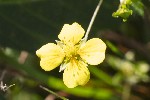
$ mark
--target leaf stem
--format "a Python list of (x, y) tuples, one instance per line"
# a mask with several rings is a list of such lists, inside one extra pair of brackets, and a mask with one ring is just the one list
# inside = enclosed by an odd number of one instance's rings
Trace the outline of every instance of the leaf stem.
[(84, 38), (84, 41), (87, 41), (89, 33), (91, 29), (93, 24), (98, 12), (101, 5), (103, 1), (104, 0), (100, 0), (94, 12), (90, 22), (87, 30)]
[(40, 85), (40, 89), (41, 88), (50, 93), (56, 96), (57, 97), (62, 99), (63, 100), (70, 100), (66, 98), (61, 96), (56, 93), (52, 91), (47, 88), (44, 87)]

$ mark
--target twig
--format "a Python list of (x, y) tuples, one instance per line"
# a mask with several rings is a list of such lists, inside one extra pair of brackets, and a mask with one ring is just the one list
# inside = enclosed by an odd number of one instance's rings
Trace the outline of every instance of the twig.
[(4, 85), (2, 80), (1, 82), (0, 85), (0, 90), (1, 90), (5, 92), (6, 91), (11, 87), (15, 85), (16, 84), (9, 85), (8, 87), (5, 83)]
[(1, 75), (0, 78), (0, 90), (4, 91), (5, 92), (6, 91), (11, 87), (15, 85), (15, 84), (10, 85), (8, 86), (5, 84), (3, 84), (3, 81), (2, 81), (6, 73), (6, 70), (4, 70)]
[(118, 33), (111, 31), (108, 30), (108, 31), (99, 32), (102, 34), (98, 35), (99, 36), (105, 38), (107, 40), (111, 40), (109, 41), (114, 42), (125, 47), (126, 48), (127, 48), (135, 50), (138, 54), (139, 55), (145, 59), (150, 63), (150, 56), (148, 47), (145, 47), (147, 46), (135, 40), (125, 36), (121, 35), (119, 34), (121, 33)]
[(59, 95), (52, 91), (47, 88), (44, 87), (40, 85), (40, 89), (41, 88), (50, 93), (56, 96), (57, 97), (62, 99), (63, 100), (70, 100), (66, 98)]

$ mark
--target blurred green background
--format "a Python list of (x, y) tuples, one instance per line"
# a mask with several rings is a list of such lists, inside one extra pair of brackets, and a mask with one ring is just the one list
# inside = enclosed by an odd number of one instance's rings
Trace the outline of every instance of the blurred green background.
[(39, 58), (35, 54), (36, 50), (40, 48), (43, 45), (49, 42), (55, 42), (55, 40), (58, 40), (58, 35), (62, 27), (66, 23), (71, 24), (74, 22), (78, 22), (86, 30), (95, 9), (99, 1), (97, 0), (0, 0), (0, 81), (1, 81), (8, 86), (14, 84), (16, 85), (8, 89), (8, 91), (4, 92), (0, 89), (0, 100), (62, 100), (58, 98), (44, 90), (39, 87), (40, 85), (44, 86), (58, 94), (72, 100), (150, 100), (150, 65), (149, 67), (150, 61), (150, 0), (144, 0), (140, 2), (140, 0), (132, 0), (136, 2), (132, 8), (133, 12), (133, 15), (129, 17), (127, 21), (123, 22), (121, 18), (113, 18), (111, 14), (118, 9), (119, 4), (119, 0), (104, 0), (90, 33), (89, 39), (95, 37), (101, 38), (107, 45), (106, 58), (102, 64), (95, 66), (88, 66), (91, 73), (91, 78), (89, 82), (84, 86), (79, 86), (73, 89), (69, 89), (63, 84), (62, 77), (62, 73), (63, 72), (59, 73), (59, 68), (49, 72), (45, 72), (39, 65)]

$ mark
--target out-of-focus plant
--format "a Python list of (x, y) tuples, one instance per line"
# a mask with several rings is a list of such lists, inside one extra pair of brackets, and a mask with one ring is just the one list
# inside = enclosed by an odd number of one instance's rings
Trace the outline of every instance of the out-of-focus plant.
[[(36, 58), (31, 59), (29, 58), (33, 56), (30, 54), (28, 55), (27, 60), (23, 64), (18, 61), (18, 59), (20, 52), (15, 50), (11, 48), (7, 48), (5, 49), (0, 50), (0, 61), (4, 61), (11, 68), (17, 69), (20, 73), (13, 75), (13, 77), (16, 76), (13, 79), (13, 82), (9, 84), (11, 84), (15, 83), (15, 86), (9, 88), (12, 93), (6, 98), (12, 97), (10, 98), (13, 100), (20, 100), (20, 98), (24, 95), (26, 95), (29, 100), (41, 100), (39, 94), (31, 93), (35, 90), (31, 90), (34, 89), (32, 88), (39, 87), (39, 84), (43, 84), (48, 86), (57, 90), (61, 90), (74, 95), (87, 98), (92, 98), (96, 99), (100, 98), (107, 99), (111, 97), (112, 96), (112, 92), (110, 90), (103, 88), (94, 88), (92, 84), (88, 86), (88, 85), (84, 87), (77, 87), (73, 89), (69, 89), (63, 84), (62, 80), (51, 74), (44, 73), (38, 70), (33, 64), (32, 60)], [(5, 74), (4, 81), (5, 81), (6, 76)], [(43, 89), (39, 90), (42, 91), (42, 90)], [(21, 76), (20, 74), (21, 72)], [(32, 67), (33, 66), (35, 67)], [(25, 90), (22, 90), (23, 89)], [(12, 90), (14, 91), (11, 91)], [(7, 94), (7, 91), (6, 92)]]
[(118, 71), (118, 74), (117, 72), (115, 76), (114, 74), (113, 80), (113, 84), (117, 85), (121, 85), (123, 82), (123, 91), (122, 96), (123, 100), (128, 100), (130, 95), (130, 90), (132, 86), (142, 81), (147, 82), (149, 81), (150, 77), (148, 75), (149, 68), (149, 64), (145, 62), (141, 61), (135, 61), (134, 52), (130, 51), (128, 51), (125, 55), (124, 59), (122, 59), (118, 57), (110, 55), (107, 58), (108, 64)]

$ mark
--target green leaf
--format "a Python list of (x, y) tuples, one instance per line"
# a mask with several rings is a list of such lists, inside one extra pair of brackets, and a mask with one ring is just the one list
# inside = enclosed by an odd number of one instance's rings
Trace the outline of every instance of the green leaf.
[(89, 68), (92, 74), (104, 82), (110, 85), (112, 85), (112, 78), (111, 77), (101, 70), (100, 71), (97, 67), (91, 66)]
[(139, 15), (144, 16), (144, 6), (142, 2), (140, 1), (142, 0), (132, 0), (132, 2), (133, 2), (131, 6), (133, 7), (133, 8)]
[(109, 41), (106, 41), (107, 46), (111, 49), (111, 51), (121, 56), (123, 55), (120, 51), (114, 44)]

